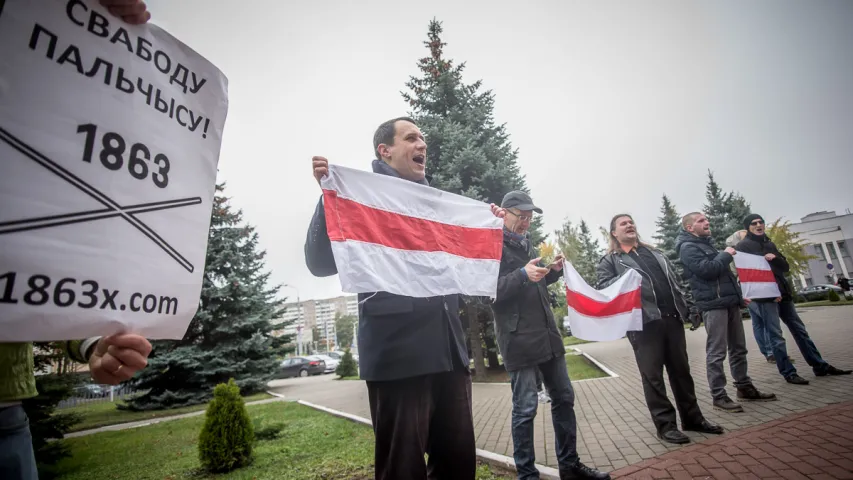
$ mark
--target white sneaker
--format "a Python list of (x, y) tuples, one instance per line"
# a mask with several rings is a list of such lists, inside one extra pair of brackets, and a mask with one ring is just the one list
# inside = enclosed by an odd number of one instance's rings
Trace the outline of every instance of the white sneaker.
[(543, 404), (552, 402), (546, 391), (543, 390), (538, 392), (538, 401)]

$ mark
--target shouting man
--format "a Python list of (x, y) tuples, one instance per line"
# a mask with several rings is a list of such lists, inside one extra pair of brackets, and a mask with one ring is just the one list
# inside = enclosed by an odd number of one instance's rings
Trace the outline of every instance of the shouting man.
[[(476, 465), (469, 360), (463, 329), (458, 315), (459, 305), (458, 295), (428, 298), (413, 298), (383, 292), (359, 295), (358, 349), (360, 353), (360, 376), (367, 384), (371, 416), (375, 434), (375, 475), (377, 479), (422, 479), (433, 478), (474, 480)], [(384, 122), (376, 130), (373, 141), (376, 158), (372, 163), (373, 172), (427, 185), (425, 175), (427, 146), (421, 132), (412, 119), (401, 117)], [(307, 268), (316, 276), (330, 276), (338, 273), (326, 227), (326, 220), (321, 197), (311, 222), (305, 246)], [(328, 172), (328, 160), (322, 157), (313, 157), (313, 175), (318, 183)], [(492, 210), (498, 217), (504, 212), (493, 204)], [(424, 462), (424, 453), (429, 454), (428, 463)]]
[(689, 443), (690, 439), (677, 428), (675, 409), (667, 396), (662, 370), (666, 367), (670, 383), (684, 430), (713, 434), (723, 434), (723, 428), (705, 419), (698, 405), (688, 359), (683, 323), (689, 320), (696, 326), (699, 322), (699, 315), (688, 292), (684, 289), (680, 278), (664, 255), (653, 247), (641, 241), (632, 218), (629, 214), (618, 214), (610, 222), (608, 251), (597, 266), (598, 290), (602, 289), (616, 281), (628, 269), (635, 269), (643, 278), (641, 287), (643, 331), (628, 331), (628, 338), (634, 350), (636, 360), (642, 379), (646, 402), (659, 437), (665, 441), (677, 444)]
[(788, 383), (799, 385), (807, 385), (809, 381), (799, 376), (788, 355), (784, 338), (779, 319), (787, 325), (804, 358), (816, 376), (837, 375), (850, 375), (852, 370), (841, 370), (831, 365), (824, 360), (809, 335), (793, 304), (792, 289), (784, 275), (791, 270), (787, 260), (778, 250), (776, 246), (766, 235), (764, 219), (760, 215), (750, 214), (743, 221), (744, 226), (748, 231), (746, 237), (737, 244), (736, 251), (763, 256), (769, 263), (781, 295), (777, 298), (754, 298), (749, 305), (750, 314), (754, 322), (758, 322), (763, 329), (780, 373)]
[(740, 307), (750, 302), (742, 298), (740, 287), (730, 267), (736, 252), (734, 248), (728, 247), (719, 253), (711, 243), (710, 221), (702, 212), (692, 212), (682, 218), (682, 230), (677, 239), (675, 248), (684, 267), (685, 276), (690, 285), (695, 304), (702, 313), (707, 336), (706, 347), (706, 364), (708, 381), (715, 409), (730, 412), (743, 412), (742, 406), (732, 401), (725, 390), (726, 380), (723, 364), (728, 351), (730, 368), (739, 401), (776, 401), (775, 394), (763, 394), (756, 389), (747, 373), (747, 348)]

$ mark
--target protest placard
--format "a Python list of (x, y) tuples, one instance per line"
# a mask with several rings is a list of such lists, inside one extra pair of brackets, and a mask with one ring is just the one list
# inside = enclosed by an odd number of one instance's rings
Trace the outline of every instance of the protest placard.
[(0, 3), (0, 342), (72, 339), (128, 331), (156, 339), (181, 339), (199, 305), (220, 146), (227, 112), (227, 79), (213, 64), (154, 24), (135, 26), (124, 23), (94, 1), (48, 1), (8, 0)]

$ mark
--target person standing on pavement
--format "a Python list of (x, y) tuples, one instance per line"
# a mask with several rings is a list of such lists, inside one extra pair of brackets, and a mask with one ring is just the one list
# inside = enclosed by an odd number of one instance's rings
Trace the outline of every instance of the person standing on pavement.
[(850, 283), (849, 279), (848, 279), (842, 275), (838, 277), (838, 278), (836, 285), (840, 287), (844, 293), (851, 291), (850, 290)]
[[(371, 415), (375, 436), (375, 478), (379, 480), (403, 479), (424, 480), (428, 478), (471, 480), (475, 479), (476, 453), (472, 408), (472, 386), (465, 336), (460, 320), (458, 294), (427, 298), (414, 298), (383, 292), (370, 294), (359, 294), (358, 349), (360, 353), (360, 378), (366, 381)], [(374, 133), (373, 146), (376, 157), (372, 163), (373, 172), (429, 186), (425, 174), (427, 145), (421, 132), (412, 118), (400, 117), (382, 123)], [(326, 227), (322, 195), (310, 223), (305, 245), (306, 264), (313, 275), (323, 277), (338, 274)], [(329, 164), (327, 158), (316, 156), (312, 159), (314, 179), (318, 182), (328, 173)], [(492, 212), (499, 217), (503, 215), (503, 210), (492, 204)], [(429, 455), (428, 462), (424, 462), (424, 453)]]
[(743, 411), (743, 407), (732, 401), (725, 389), (726, 381), (724, 363), (728, 349), (730, 370), (739, 401), (776, 401), (776, 395), (762, 393), (754, 386), (747, 372), (747, 348), (740, 307), (750, 302), (742, 297), (740, 287), (730, 268), (736, 251), (731, 246), (719, 253), (711, 243), (711, 232), (709, 219), (700, 212), (691, 212), (682, 218), (682, 229), (677, 238), (675, 247), (684, 268), (685, 277), (690, 285), (694, 301), (702, 316), (707, 334), (706, 349), (706, 365), (708, 381), (715, 409), (733, 413)]
[(627, 335), (633, 349), (642, 380), (646, 402), (659, 437), (664, 441), (677, 444), (689, 443), (689, 437), (677, 429), (676, 410), (667, 397), (662, 368), (667, 369), (683, 430), (712, 434), (723, 434), (723, 428), (705, 419), (698, 405), (687, 353), (684, 323), (689, 320), (696, 327), (701, 320), (689, 293), (685, 291), (680, 277), (663, 254), (653, 247), (641, 241), (632, 217), (627, 214), (620, 214), (613, 217), (610, 223), (608, 252), (603, 256), (597, 268), (598, 284), (596, 288), (600, 290), (615, 282), (628, 269), (636, 270), (643, 278), (641, 285), (643, 331), (629, 331)]
[[(751, 321), (753, 333), (760, 352), (767, 362), (775, 364), (775, 358), (772, 353), (772, 348), (768, 345), (767, 335), (765, 330), (760, 322)], [(746, 236), (748, 230), (738, 230), (727, 238), (725, 242), (726, 247), (735, 248), (738, 243)], [(738, 278), (737, 270), (733, 262), (730, 265), (730, 269), (735, 278)]]
[(581, 464), (577, 453), (576, 420), (574, 409), (574, 392), (568, 375), (562, 338), (553, 316), (547, 286), (561, 279), (563, 264), (562, 254), (549, 265), (543, 267), (530, 241), (528, 231), (534, 212), (542, 214), (542, 210), (534, 205), (530, 196), (523, 191), (512, 191), (504, 196), (501, 206), (505, 210), (502, 255), (496, 297), (492, 306), (499, 349), (510, 377), (513, 398), (512, 423), (513, 454), (519, 479), (539, 479), (539, 473), (535, 465), (534, 436), (534, 421), (538, 408), (537, 384), (540, 377), (550, 397), (553, 426), (561, 480), (570, 479), (609, 479), (610, 475)]
[(853, 371), (839, 369), (831, 365), (822, 358), (798, 314), (792, 298), (792, 289), (785, 276), (789, 271), (790, 267), (785, 256), (780, 253), (776, 246), (766, 235), (764, 218), (759, 215), (751, 214), (743, 219), (743, 226), (748, 229), (747, 236), (736, 245), (736, 251), (763, 256), (768, 261), (781, 294), (779, 298), (753, 298), (748, 306), (753, 322), (759, 322), (767, 333), (768, 342), (772, 349), (779, 372), (789, 384), (806, 385), (810, 382), (799, 376), (787, 353), (785, 340), (781, 328), (780, 319), (787, 325), (801, 353), (816, 376), (837, 375), (848, 375)]

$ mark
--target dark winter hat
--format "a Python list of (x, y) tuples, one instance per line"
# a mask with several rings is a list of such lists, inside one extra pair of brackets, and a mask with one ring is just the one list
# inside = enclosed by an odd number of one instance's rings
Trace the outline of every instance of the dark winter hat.
[(504, 196), (501, 205), (502, 208), (516, 208), (523, 211), (534, 211), (537, 213), (542, 214), (542, 210), (533, 204), (532, 199), (528, 194), (522, 191), (511, 191)]
[(743, 224), (744, 228), (748, 230), (752, 222), (757, 219), (761, 219), (763, 223), (764, 221), (763, 217), (757, 214), (751, 214), (746, 216), (743, 220)]

